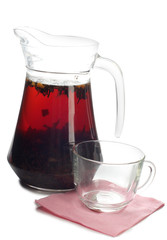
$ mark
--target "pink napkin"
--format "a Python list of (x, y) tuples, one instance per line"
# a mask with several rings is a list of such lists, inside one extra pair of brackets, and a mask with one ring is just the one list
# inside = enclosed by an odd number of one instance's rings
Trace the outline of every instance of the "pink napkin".
[(35, 201), (39, 207), (39, 209), (50, 213), (58, 217), (60, 217), (79, 224), (94, 230), (114, 237), (122, 233), (135, 225), (144, 219), (157, 210), (164, 206), (165, 204), (158, 200), (152, 198), (144, 197), (137, 195), (133, 201), (125, 208), (119, 212), (111, 213), (101, 213), (90, 210), (80, 201), (75, 191), (71, 192), (54, 194), (44, 198)]

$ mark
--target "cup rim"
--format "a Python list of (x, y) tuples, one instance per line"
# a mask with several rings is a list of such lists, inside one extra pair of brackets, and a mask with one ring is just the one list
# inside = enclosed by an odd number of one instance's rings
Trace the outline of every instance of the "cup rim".
[[(110, 165), (108, 166), (116, 165), (114, 166), (119, 165), (126, 165), (135, 164), (145, 160), (145, 155), (143, 151), (139, 148), (130, 144), (125, 143), (121, 142), (106, 140), (86, 140), (88, 141), (83, 141), (78, 143), (73, 146), (72, 150), (74, 154), (78, 157), (79, 157), (84, 160), (87, 161), (101, 165), (103, 164), (104, 165)], [(77, 153), (76, 148), (81, 144), (86, 143), (88, 142), (102, 142), (118, 144), (133, 148), (134, 149), (138, 150), (143, 156), (143, 157), (136, 161), (126, 162), (121, 162), (117, 163), (115, 162), (111, 163), (107, 162), (102, 162), (91, 159), (84, 157)]]

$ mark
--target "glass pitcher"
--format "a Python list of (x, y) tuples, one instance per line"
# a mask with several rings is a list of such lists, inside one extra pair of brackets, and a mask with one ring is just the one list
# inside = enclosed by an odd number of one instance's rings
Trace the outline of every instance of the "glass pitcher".
[(117, 64), (110, 60), (99, 56), (98, 51), (98, 42), (87, 38), (68, 36), (54, 36), (32, 28), (26, 27), (22, 27), (14, 30), (15, 34), (19, 37), (25, 59), (27, 72), (23, 97), (19, 115), (13, 140), (8, 155), (8, 161), (12, 168), (23, 183), (36, 189), (46, 190), (63, 191), (74, 189), (74, 183), (72, 157), (72, 146), (77, 143), (87, 140), (98, 140), (93, 110), (90, 77), (92, 68), (97, 67), (108, 71), (113, 77), (115, 81), (117, 104), (117, 114), (115, 134), (118, 138), (122, 130), (124, 119), (124, 85), (121, 71)]

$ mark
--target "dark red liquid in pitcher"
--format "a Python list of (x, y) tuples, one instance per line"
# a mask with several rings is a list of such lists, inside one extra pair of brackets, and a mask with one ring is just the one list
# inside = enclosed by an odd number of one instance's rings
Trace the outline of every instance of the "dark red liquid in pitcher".
[(65, 190), (74, 188), (73, 170), (72, 153), (71, 148), (73, 144), (86, 140), (97, 139), (97, 136), (92, 105), (92, 101), (90, 83), (88, 83), (81, 85), (60, 86), (43, 84), (26, 79), (24, 93), (22, 103), (14, 137), (10, 151), (8, 155), (8, 161), (18, 176), (24, 183), (37, 188), (61, 190)]

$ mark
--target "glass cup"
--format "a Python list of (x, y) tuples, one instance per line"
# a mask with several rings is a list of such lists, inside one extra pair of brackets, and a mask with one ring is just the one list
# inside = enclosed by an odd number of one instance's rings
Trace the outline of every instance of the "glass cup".
[[(133, 146), (127, 144), (108, 141), (104, 141), (92, 140), (79, 143), (73, 147), (74, 169), (75, 177), (76, 191), (79, 197), (84, 204), (89, 208), (96, 211), (103, 212), (111, 212), (118, 211), (122, 209), (128, 205), (133, 199), (138, 189), (148, 186), (152, 181), (155, 175), (156, 169), (154, 164), (149, 161), (145, 161), (145, 154), (139, 149)], [(147, 166), (150, 170), (147, 178), (145, 182), (140, 186), (138, 186), (143, 166)]]

